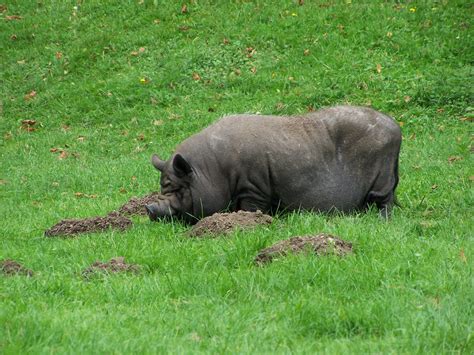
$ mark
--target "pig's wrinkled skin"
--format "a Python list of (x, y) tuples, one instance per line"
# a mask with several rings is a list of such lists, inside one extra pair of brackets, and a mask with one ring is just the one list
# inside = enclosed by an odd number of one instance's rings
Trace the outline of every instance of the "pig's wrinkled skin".
[(382, 217), (388, 217), (393, 206), (398, 179), (398, 163), (401, 140), (401, 132), (398, 124), (388, 116), (366, 107), (338, 106), (299, 116), (264, 116), (247, 114), (227, 116), (182, 142), (168, 161), (163, 161), (154, 154), (151, 162), (161, 173), (161, 200), (157, 203), (146, 206), (151, 220), (164, 217), (179, 216), (190, 222), (223, 210), (263, 211), (269, 213), (277, 211), (308, 210), (325, 212), (336, 211), (347, 212), (363, 210), (370, 204), (376, 204)]

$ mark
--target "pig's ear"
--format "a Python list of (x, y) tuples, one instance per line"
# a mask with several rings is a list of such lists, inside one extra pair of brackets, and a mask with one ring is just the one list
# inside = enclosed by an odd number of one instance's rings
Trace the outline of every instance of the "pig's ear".
[(173, 160), (173, 167), (175, 171), (178, 176), (184, 176), (189, 174), (193, 171), (192, 170), (191, 166), (181, 154), (176, 154)]
[(165, 161), (162, 161), (158, 156), (154, 154), (152, 157), (151, 161), (153, 166), (158, 170), (162, 172), (165, 166)]

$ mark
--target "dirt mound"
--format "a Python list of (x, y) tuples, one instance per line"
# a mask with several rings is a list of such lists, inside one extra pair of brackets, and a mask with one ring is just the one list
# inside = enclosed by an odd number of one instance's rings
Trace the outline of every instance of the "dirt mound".
[(1, 271), (4, 275), (9, 276), (14, 275), (18, 275), (33, 276), (33, 271), (24, 267), (19, 263), (13, 260), (7, 259), (0, 262), (1, 267)]
[(114, 257), (109, 262), (105, 262), (98, 261), (94, 262), (91, 266), (85, 269), (81, 274), (85, 277), (89, 277), (96, 274), (100, 273), (104, 273), (108, 274), (113, 273), (127, 272), (138, 273), (140, 269), (139, 265), (133, 264), (129, 264), (125, 263), (125, 257)]
[(319, 234), (314, 236), (301, 236), (293, 237), (289, 239), (281, 241), (271, 246), (260, 251), (255, 260), (256, 264), (263, 264), (272, 261), (275, 257), (285, 256), (291, 253), (297, 254), (303, 252), (312, 252), (318, 255), (334, 254), (339, 256), (343, 256), (352, 252), (352, 243), (344, 241), (334, 236), (326, 234)]
[(152, 193), (140, 198), (138, 197), (133, 197), (126, 203), (119, 208), (118, 212), (123, 215), (147, 215), (146, 208), (145, 210), (145, 205), (153, 203), (158, 202), (160, 194), (157, 192), (152, 192)]
[(195, 237), (201, 237), (207, 235), (213, 236), (221, 234), (230, 234), (235, 228), (246, 229), (251, 228), (261, 224), (272, 224), (272, 217), (264, 214), (260, 211), (255, 212), (237, 211), (239, 212), (227, 213), (216, 213), (211, 216), (203, 218), (196, 224), (192, 228), (189, 233), (190, 236)]
[(122, 231), (132, 226), (132, 221), (116, 212), (112, 212), (104, 217), (94, 217), (82, 219), (76, 219), (62, 220), (45, 232), (45, 236), (49, 237), (56, 236), (70, 236), (83, 233), (98, 232), (107, 230), (110, 228)]

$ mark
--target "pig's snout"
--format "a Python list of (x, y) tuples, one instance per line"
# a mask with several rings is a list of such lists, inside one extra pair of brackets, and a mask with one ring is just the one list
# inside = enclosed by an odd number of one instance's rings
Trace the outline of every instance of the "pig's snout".
[(159, 209), (159, 205), (157, 203), (153, 203), (151, 204), (145, 205), (146, 210), (149, 217), (151, 221), (156, 221), (158, 218)]

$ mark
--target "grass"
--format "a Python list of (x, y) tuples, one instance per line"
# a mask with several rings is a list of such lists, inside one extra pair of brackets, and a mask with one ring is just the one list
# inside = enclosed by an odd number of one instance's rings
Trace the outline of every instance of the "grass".
[[(472, 353), (474, 349), (473, 207), (472, 122), (472, 4), (466, 1), (383, 2), (307, 1), (300, 7), (296, 1), (191, 1), (183, 14), (181, 2), (143, 1), (107, 4), (97, 1), (14, 1), (0, 15), (0, 183), (1, 259), (12, 258), (37, 272), (35, 277), (0, 277), (0, 352), (5, 353), (90, 353), (169, 352), (268, 353), (272, 352), (325, 353)], [(179, 142), (227, 113), (296, 114), (338, 103), (370, 105), (397, 118), (404, 134), (401, 156), (398, 198), (403, 206), (389, 223), (379, 222), (376, 211), (350, 216), (329, 216), (307, 213), (297, 213), (278, 217), (272, 226), (213, 240), (190, 240), (184, 236), (186, 225), (152, 223), (137, 217), (133, 229), (122, 233), (112, 231), (70, 239), (46, 239), (42, 232), (62, 218), (102, 215), (133, 197), (158, 189), (158, 175), (148, 162), (152, 152), (168, 157)], [(260, 269), (251, 263), (259, 249), (284, 238), (319, 232), (332, 233), (354, 243), (355, 254), (348, 258), (292, 256)], [(118, 255), (144, 266), (144, 273), (83, 280), (79, 273), (96, 260), (107, 260)], [(22, 120), (35, 120), (35, 132), (22, 129)], [(7, 19), (16, 14), (22, 19)]]

